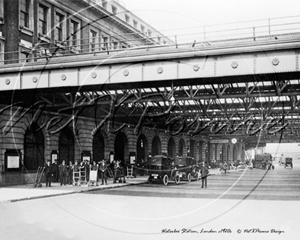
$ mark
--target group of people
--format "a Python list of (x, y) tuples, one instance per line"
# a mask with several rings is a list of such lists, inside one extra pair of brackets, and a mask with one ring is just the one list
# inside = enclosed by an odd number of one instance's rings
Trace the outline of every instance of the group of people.
[[(46, 179), (46, 187), (51, 187), (51, 182), (60, 182), (60, 186), (61, 185), (73, 184), (74, 180), (78, 181), (82, 181), (82, 177), (84, 176), (84, 181), (89, 183), (90, 177), (90, 171), (97, 171), (96, 178), (96, 182), (103, 182), (100, 184), (107, 184), (107, 179), (109, 176), (113, 177), (113, 183), (116, 183), (121, 177), (123, 182), (125, 182), (125, 177), (124, 168), (120, 160), (114, 160), (110, 165), (107, 160), (103, 159), (97, 163), (94, 160), (91, 164), (86, 160), (79, 163), (76, 159), (74, 165), (71, 160), (67, 166), (65, 159), (59, 166), (56, 159), (52, 164), (49, 159), (45, 166), (44, 172)], [(78, 178), (74, 179), (74, 173), (80, 173)]]

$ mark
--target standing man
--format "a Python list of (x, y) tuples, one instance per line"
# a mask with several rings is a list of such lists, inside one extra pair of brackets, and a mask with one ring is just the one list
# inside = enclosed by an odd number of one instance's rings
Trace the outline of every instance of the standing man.
[(52, 163), (52, 168), (53, 178), (53, 182), (58, 182), (59, 172), (58, 164), (57, 163), (57, 158), (56, 160), (55, 158), (54, 163)]
[(63, 160), (61, 165), (59, 167), (60, 181), (61, 185), (60, 183), (61, 187), (62, 185), (66, 185), (67, 168), (67, 165), (65, 165), (65, 160)]
[(67, 168), (67, 184), (71, 185), (73, 182), (73, 166), (72, 161), (69, 161), (69, 166)]
[(104, 180), (106, 185), (107, 185), (107, 164), (105, 160), (103, 159), (104, 160), (100, 161), (99, 166), (100, 177), (102, 181), (102, 182), (101, 186), (102, 185), (104, 184)]
[(86, 177), (86, 181), (89, 182), (90, 168), (90, 164), (88, 160), (85, 160), (84, 163)]
[(46, 179), (46, 187), (51, 187), (52, 173), (52, 167), (50, 163), (50, 160), (48, 160), (44, 170)]
[(116, 183), (117, 179), (118, 181), (119, 175), (119, 171), (120, 167), (119, 160), (114, 160), (113, 164), (114, 168), (113, 166), (114, 172), (114, 178), (113, 183)]
[(201, 170), (202, 185), (202, 189), (203, 187), (207, 188), (207, 177), (209, 173), (209, 171), (204, 161), (203, 162), (201, 168), (200, 172)]

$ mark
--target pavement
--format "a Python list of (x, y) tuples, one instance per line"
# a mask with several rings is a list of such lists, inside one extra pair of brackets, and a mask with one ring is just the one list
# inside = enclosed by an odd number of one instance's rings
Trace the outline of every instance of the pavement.
[[(21, 185), (5, 187), (0, 187), (0, 204), (19, 201), (26, 200), (57, 196), (86, 192), (89, 191), (102, 190), (121, 187), (132, 185), (143, 184), (147, 182), (147, 176), (138, 176), (134, 178), (126, 178), (126, 183), (113, 183), (113, 179), (109, 178), (107, 184), (108, 185), (90, 186), (86, 184), (80, 186), (66, 185), (60, 186), (60, 183), (54, 182), (56, 183), (51, 183), (51, 187), (46, 187), (44, 182), (41, 187), (34, 187), (34, 184)], [(211, 175), (221, 174), (220, 169), (209, 169)], [(235, 170), (229, 170), (232, 171), (237, 171)]]

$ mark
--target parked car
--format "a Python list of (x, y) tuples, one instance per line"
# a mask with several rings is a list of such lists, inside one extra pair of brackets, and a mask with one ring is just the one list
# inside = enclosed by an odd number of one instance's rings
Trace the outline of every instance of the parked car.
[(177, 168), (176, 168), (174, 159), (168, 157), (163, 155), (157, 155), (148, 159), (148, 175), (149, 173), (148, 179), (148, 183), (151, 183), (156, 181), (161, 182), (163, 182), (164, 185), (168, 185), (169, 181), (171, 180), (175, 182), (177, 185), (180, 181), (180, 177)]
[(285, 158), (285, 166), (283, 167), (286, 167), (284, 168), (289, 167), (293, 168), (293, 161), (292, 160), (294, 159), (290, 158)]
[(180, 179), (189, 181), (189, 183), (193, 179), (197, 180), (200, 179), (200, 168), (197, 163), (195, 159), (191, 157), (176, 157), (175, 160), (175, 166), (177, 167), (180, 178)]

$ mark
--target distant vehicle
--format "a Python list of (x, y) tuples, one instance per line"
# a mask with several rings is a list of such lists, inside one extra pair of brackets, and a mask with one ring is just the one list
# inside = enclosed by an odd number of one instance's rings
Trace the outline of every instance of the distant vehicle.
[(197, 163), (195, 159), (191, 157), (176, 157), (175, 160), (175, 165), (178, 171), (178, 173), (180, 177), (182, 180), (186, 180), (190, 182), (193, 179), (197, 180), (200, 179), (200, 168)]
[(151, 183), (155, 181), (162, 181), (164, 185), (168, 185), (169, 181), (170, 180), (174, 180), (177, 185), (180, 181), (180, 177), (177, 169), (174, 162), (174, 159), (167, 157), (163, 155), (157, 155), (148, 159), (148, 172), (149, 174), (148, 179), (148, 183)]
[(285, 167), (289, 167), (293, 168), (292, 158), (285, 158), (285, 163), (284, 167), (287, 168)]
[(253, 163), (253, 167), (255, 168), (262, 169), (266, 169), (268, 162), (272, 162), (272, 155), (269, 153), (266, 153), (262, 154), (255, 154), (255, 158)]

